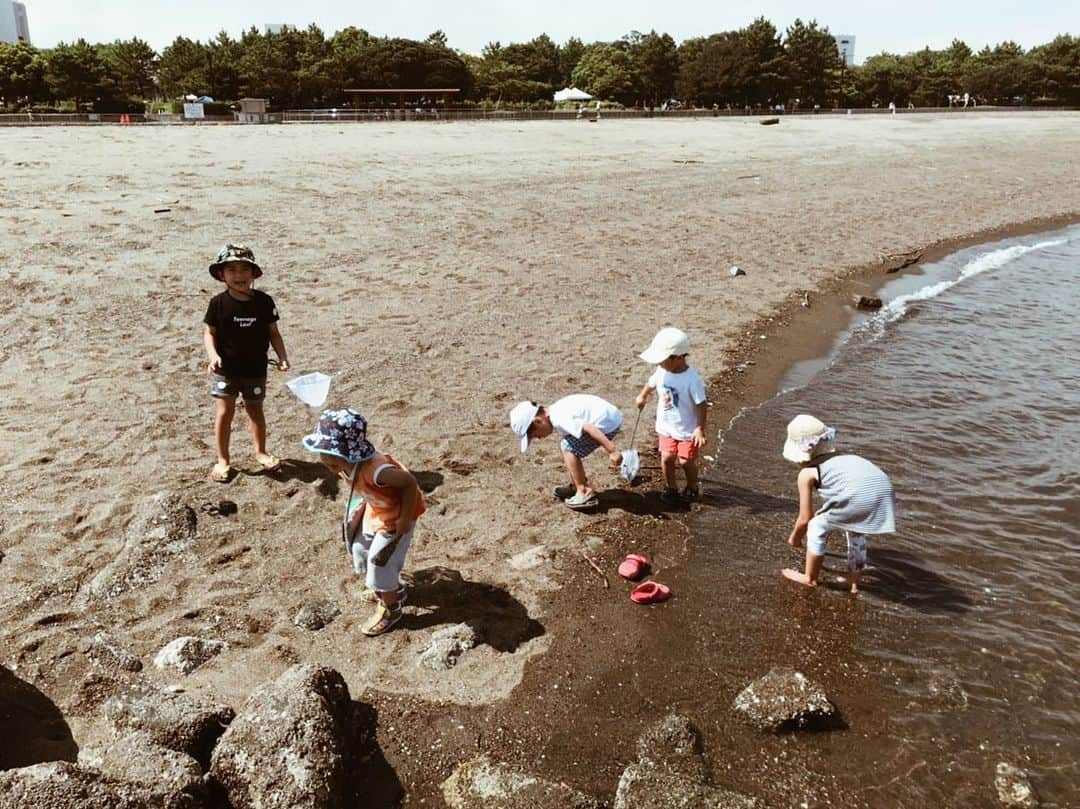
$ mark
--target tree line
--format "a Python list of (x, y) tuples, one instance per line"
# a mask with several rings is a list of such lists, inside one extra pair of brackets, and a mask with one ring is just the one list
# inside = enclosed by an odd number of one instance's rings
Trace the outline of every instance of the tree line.
[(229, 102), (246, 96), (268, 98), (275, 108), (343, 107), (351, 103), (348, 88), (456, 88), (462, 91), (454, 103), (550, 106), (553, 91), (572, 84), (604, 101), (627, 106), (659, 106), (673, 99), (698, 107), (760, 108), (777, 105), (826, 108), (883, 105), (945, 106), (948, 95), (967, 93), (988, 104), (1042, 103), (1080, 105), (1080, 38), (1065, 34), (1027, 51), (1012, 41), (974, 51), (959, 39), (943, 50), (926, 49), (904, 55), (881, 53), (856, 66), (844, 66), (829, 28), (797, 20), (781, 34), (767, 19), (758, 18), (744, 28), (676, 42), (666, 33), (634, 31), (616, 41), (585, 43), (574, 37), (559, 46), (545, 34), (523, 43), (489, 43), (478, 56), (453, 50), (440, 30), (423, 40), (375, 36), (350, 26), (328, 37), (316, 26), (262, 34), (253, 27), (235, 38), (223, 31), (207, 42), (178, 37), (160, 53), (138, 38), (91, 45), (83, 39), (40, 50), (27, 43), (0, 44), (0, 99), (7, 110), (66, 105), (103, 111), (134, 111), (149, 99), (176, 99), (189, 93)]

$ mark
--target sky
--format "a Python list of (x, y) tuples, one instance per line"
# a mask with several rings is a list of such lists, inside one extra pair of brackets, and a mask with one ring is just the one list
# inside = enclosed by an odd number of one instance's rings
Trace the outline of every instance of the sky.
[(492, 0), (384, 0), (379, 4), (335, 0), (97, 0), (22, 0), (27, 8), (31, 41), (42, 49), (83, 37), (92, 43), (139, 37), (160, 51), (178, 36), (206, 41), (223, 29), (234, 37), (254, 24), (261, 32), (264, 24), (317, 25), (328, 35), (349, 25), (365, 29), (373, 35), (422, 39), (439, 28), (446, 33), (450, 48), (478, 54), (488, 42), (524, 42), (544, 32), (559, 44), (574, 35), (586, 42), (614, 40), (633, 30), (667, 32), (677, 41), (743, 27), (759, 15), (771, 21), (782, 32), (794, 19), (815, 20), (835, 34), (854, 34), (857, 62), (883, 51), (906, 53), (928, 46), (939, 50), (958, 37), (974, 49), (1012, 39), (1025, 48), (1048, 42), (1061, 32), (1080, 36), (1080, 0), (981, 0), (910, 0), (886, 2), (875, 0), (819, 0), (815, 3), (768, 0), (750, 5), (703, 0), (593, 0), (514, 0), (505, 3)]

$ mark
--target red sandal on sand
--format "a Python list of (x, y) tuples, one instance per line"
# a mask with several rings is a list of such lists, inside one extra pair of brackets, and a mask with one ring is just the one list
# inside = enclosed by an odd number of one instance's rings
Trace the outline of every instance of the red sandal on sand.
[(628, 580), (635, 581), (639, 579), (645, 574), (649, 567), (648, 559), (642, 555), (632, 554), (628, 554), (623, 561), (618, 567), (617, 571), (620, 576)]
[(653, 581), (648, 581), (639, 585), (632, 590), (630, 596), (631, 600), (639, 604), (649, 604), (662, 602), (667, 600), (671, 594), (670, 588), (663, 584)]

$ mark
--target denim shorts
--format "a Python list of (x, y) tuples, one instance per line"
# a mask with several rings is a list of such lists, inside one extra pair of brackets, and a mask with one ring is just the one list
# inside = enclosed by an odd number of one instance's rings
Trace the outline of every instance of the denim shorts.
[[(600, 448), (600, 444), (591, 437), (583, 432), (581, 437), (577, 438), (567, 435), (562, 438), (561, 447), (564, 450), (569, 452), (579, 458), (584, 458), (593, 453), (596, 449)], [(610, 433), (606, 433), (605, 437), (612, 441), (619, 433), (619, 428)]]
[(265, 398), (266, 384), (266, 377), (247, 377), (227, 376), (216, 373), (211, 376), (209, 387), (209, 394), (216, 398), (234, 398), (240, 394), (246, 402), (260, 402)]

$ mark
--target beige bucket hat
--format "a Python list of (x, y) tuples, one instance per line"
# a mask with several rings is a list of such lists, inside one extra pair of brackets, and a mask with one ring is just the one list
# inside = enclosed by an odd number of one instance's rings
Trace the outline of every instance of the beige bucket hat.
[(783, 457), (794, 463), (805, 463), (817, 456), (836, 451), (833, 442), (837, 431), (827, 426), (818, 419), (810, 415), (800, 414), (790, 421), (787, 427), (787, 439), (783, 448)]

